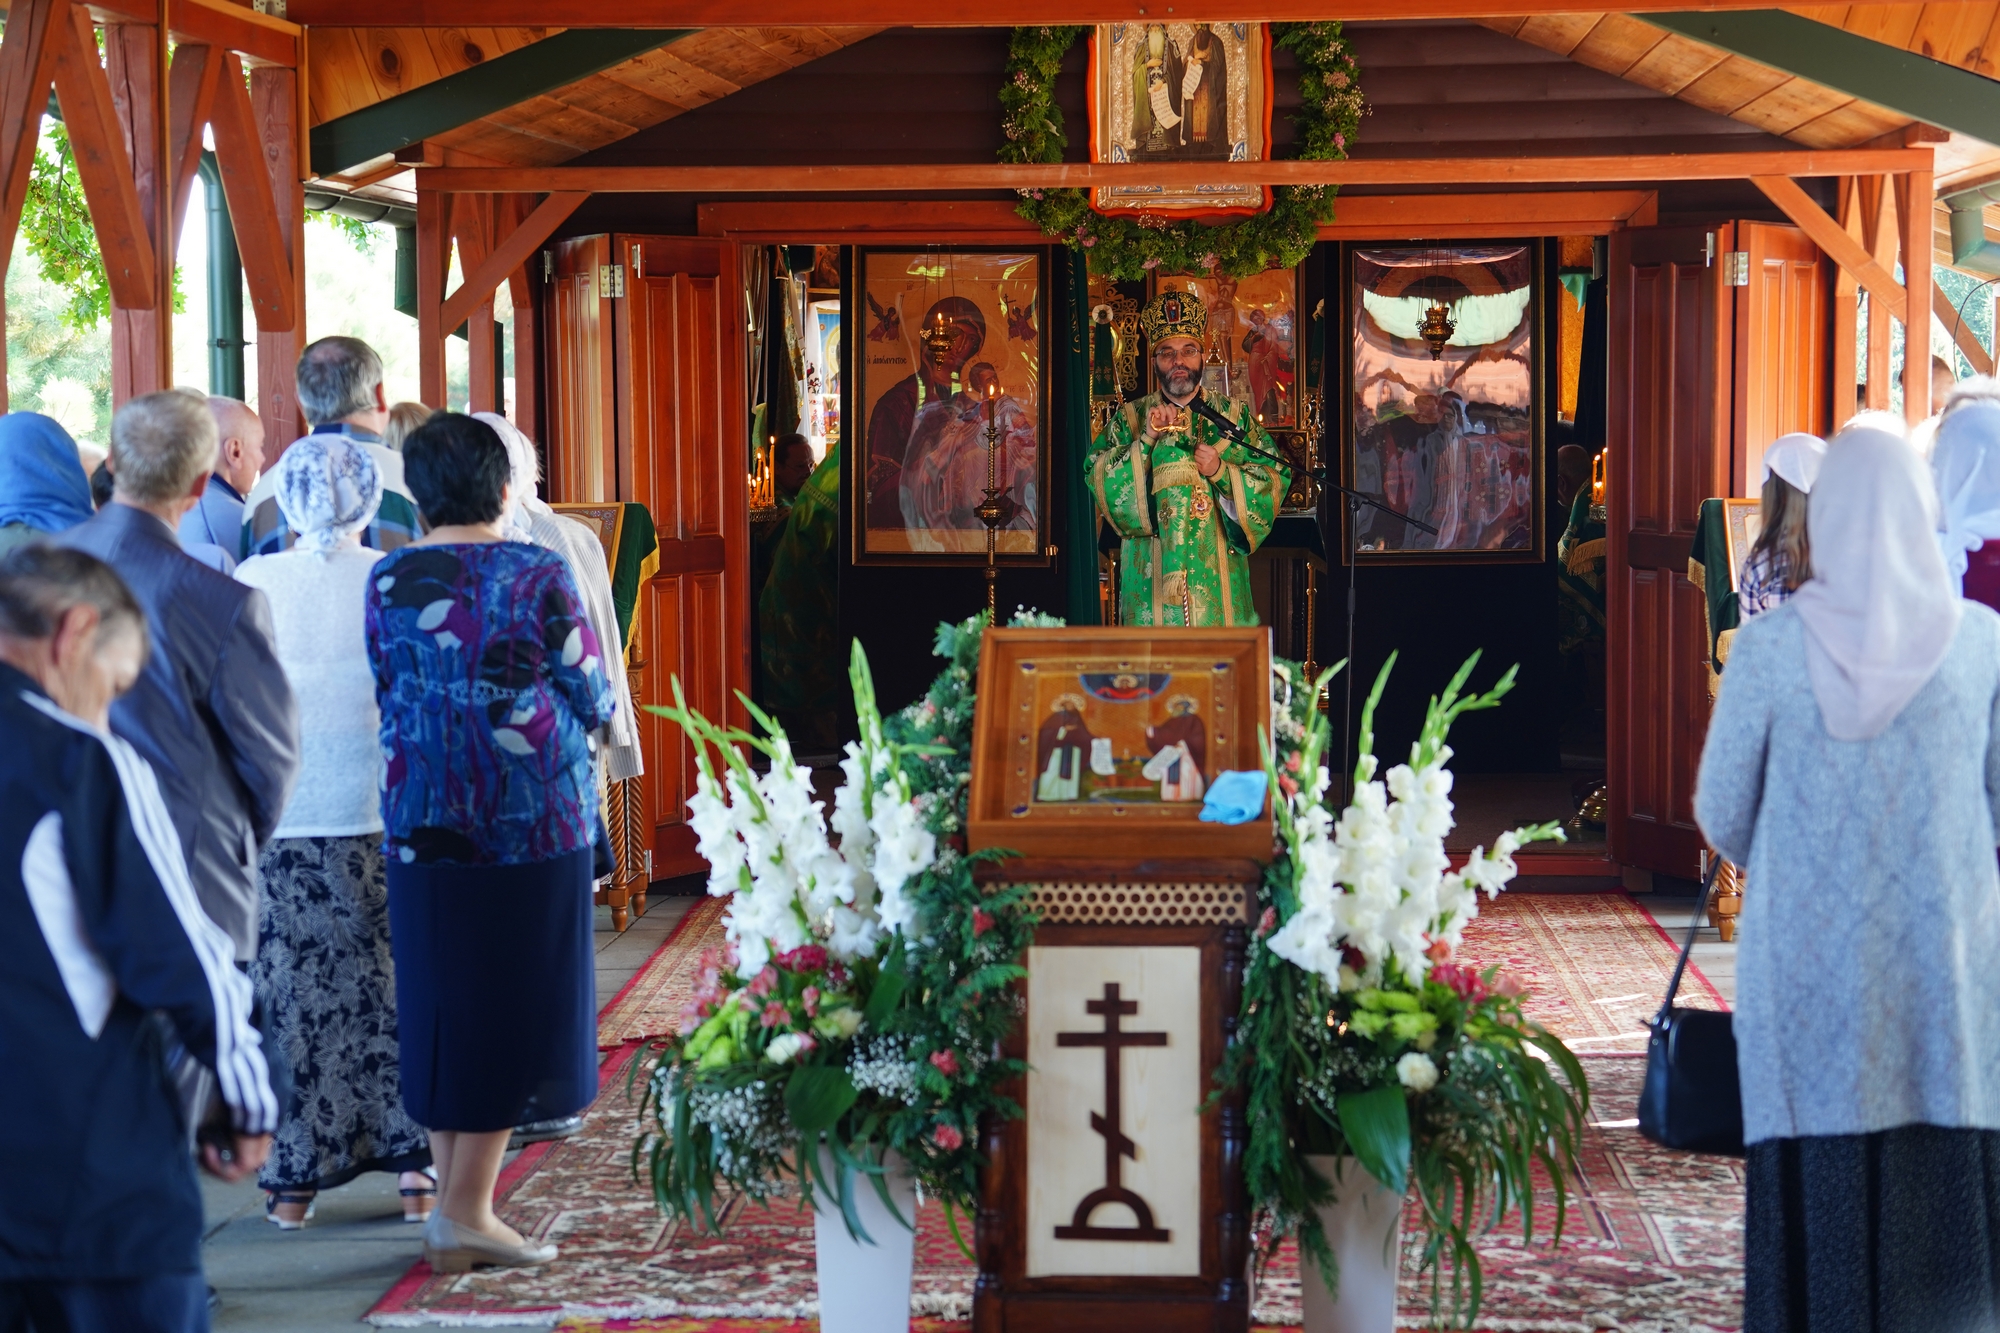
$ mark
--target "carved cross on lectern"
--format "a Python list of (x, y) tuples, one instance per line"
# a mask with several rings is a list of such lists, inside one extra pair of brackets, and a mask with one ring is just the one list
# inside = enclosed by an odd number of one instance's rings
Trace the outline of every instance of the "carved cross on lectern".
[[(1065, 1032), (1055, 1034), (1058, 1047), (1103, 1046), (1105, 1054), (1105, 1110), (1090, 1116), (1091, 1128), (1105, 1139), (1106, 1184), (1086, 1196), (1077, 1206), (1071, 1224), (1054, 1228), (1057, 1239), (1168, 1242), (1172, 1232), (1155, 1226), (1149, 1204), (1137, 1193), (1122, 1185), (1122, 1158), (1136, 1158), (1136, 1145), (1122, 1131), (1121, 1096), (1121, 1049), (1127, 1046), (1166, 1047), (1166, 1032), (1123, 1032), (1120, 1018), (1137, 1014), (1139, 1003), (1121, 999), (1119, 983), (1106, 983), (1103, 999), (1086, 1001), (1086, 1012), (1104, 1016), (1102, 1032)], [(1122, 1204), (1131, 1209), (1137, 1224), (1131, 1227), (1092, 1226), (1089, 1219), (1098, 1207), (1108, 1203)]]

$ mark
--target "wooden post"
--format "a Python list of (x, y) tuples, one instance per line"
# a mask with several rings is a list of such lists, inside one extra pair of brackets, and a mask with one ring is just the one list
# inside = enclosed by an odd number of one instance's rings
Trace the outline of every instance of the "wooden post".
[[(492, 290), (488, 288), (467, 316), (469, 389), (469, 408), (476, 412), (498, 412), (501, 408), (496, 364), (494, 326), (496, 308)], [(490, 254), (495, 236), (495, 196), (468, 196), (457, 201), (454, 218), (462, 280), (470, 279)]]
[(290, 268), (293, 301), (291, 328), (282, 330), (257, 329), (258, 412), (267, 433), (267, 466), (305, 432), (296, 392), (296, 363), (306, 341), (304, 208), (300, 143), (298, 71), (277, 67), (257, 67), (250, 73), (250, 98), (264, 152), (276, 214)]
[[(1879, 265), (1892, 271), (1897, 248), (1894, 231), (1889, 225), (1890, 192), (1885, 179), (1879, 176), (1858, 177), (1857, 198), (1864, 244)], [(1871, 296), (1867, 318), (1866, 381), (1865, 407), (1869, 410), (1888, 410), (1889, 401), (1891, 321), (1888, 309), (1882, 301)]]
[(114, 303), (112, 311), (112, 395), (114, 407), (137, 396), (167, 388), (172, 385), (172, 285), (171, 220), (173, 185), (169, 165), (166, 48), (158, 25), (120, 22), (105, 26), (104, 46), (111, 97), (133, 173), (140, 212), (154, 256), (150, 305), (131, 308)]
[(440, 327), (449, 234), (450, 197), (421, 187), (417, 194), (417, 298), (419, 333), (420, 395), (425, 404), (439, 410), (446, 405), (444, 339), (450, 331)]
[[(1835, 430), (1858, 410), (1857, 391), (1858, 322), (1858, 282), (1843, 264), (1834, 267), (1834, 330), (1832, 344), (1831, 402), (1828, 422)], [(1849, 236), (1862, 244), (1857, 178), (1850, 176), (1839, 179), (1837, 220)]]
[(1931, 415), (1931, 343), (1933, 263), (1933, 172), (1924, 169), (1895, 176), (1898, 215), (1901, 226), (1905, 291), (1907, 295), (1903, 380), (1906, 421), (1913, 424)]

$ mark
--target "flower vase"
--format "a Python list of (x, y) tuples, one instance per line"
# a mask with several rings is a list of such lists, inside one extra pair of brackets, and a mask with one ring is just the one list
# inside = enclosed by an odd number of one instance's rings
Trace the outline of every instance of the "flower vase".
[[(816, 1189), (814, 1222), (820, 1333), (906, 1333), (910, 1323), (916, 1204), (914, 1178), (902, 1158), (890, 1154), (885, 1180), (902, 1222), (885, 1205), (872, 1180), (857, 1173), (850, 1185), (854, 1207), (868, 1242), (851, 1235), (836, 1199)], [(820, 1167), (823, 1178), (832, 1181), (838, 1168), (829, 1151), (820, 1149)]]
[(1307, 1156), (1309, 1167), (1334, 1184), (1335, 1201), (1316, 1210), (1337, 1263), (1336, 1290), (1331, 1293), (1317, 1265), (1300, 1255), (1304, 1333), (1395, 1333), (1404, 1198), (1382, 1186), (1353, 1157)]

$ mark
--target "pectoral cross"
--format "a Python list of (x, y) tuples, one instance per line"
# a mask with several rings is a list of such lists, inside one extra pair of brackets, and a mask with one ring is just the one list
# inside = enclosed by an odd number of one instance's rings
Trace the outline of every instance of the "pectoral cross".
[[(1070, 1225), (1055, 1227), (1056, 1239), (1169, 1242), (1171, 1231), (1155, 1226), (1150, 1207), (1140, 1195), (1122, 1185), (1122, 1159), (1136, 1157), (1136, 1144), (1122, 1132), (1121, 1051), (1126, 1046), (1163, 1047), (1169, 1043), (1166, 1032), (1128, 1032), (1121, 1029), (1121, 1018), (1137, 1014), (1138, 1002), (1121, 999), (1119, 983), (1106, 983), (1103, 999), (1086, 1001), (1086, 1012), (1104, 1017), (1102, 1032), (1062, 1032), (1055, 1034), (1058, 1047), (1102, 1046), (1105, 1053), (1105, 1112), (1090, 1114), (1091, 1129), (1105, 1139), (1105, 1185), (1087, 1195), (1077, 1206)], [(1097, 1208), (1108, 1203), (1122, 1204), (1132, 1210), (1136, 1225), (1129, 1227), (1092, 1226), (1090, 1219)]]

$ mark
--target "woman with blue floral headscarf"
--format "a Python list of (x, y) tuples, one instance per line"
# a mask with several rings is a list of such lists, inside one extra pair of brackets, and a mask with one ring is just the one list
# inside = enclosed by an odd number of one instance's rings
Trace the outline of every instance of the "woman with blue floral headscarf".
[(90, 518), (94, 512), (88, 478), (82, 466), (75, 442), (59, 423), (38, 413), (17, 412), (0, 415), (0, 553), (45, 535), (61, 532)]
[(275, 466), (276, 501), (296, 540), (288, 551), (249, 558), (235, 571), (238, 580), (263, 590), (271, 603), (278, 656), (300, 705), (302, 762), (297, 786), (259, 865), (262, 893), (259, 947), (252, 974), (295, 1076), (297, 1095), (260, 1177), (270, 1220), (286, 1231), (305, 1224), (316, 1194), (370, 1171), (400, 1171), (405, 1221), (426, 1222), (435, 1198), (428, 1135), (405, 1111), (398, 1068), (398, 1036), (380, 805), (379, 716), (364, 637), (364, 593), (381, 552), (360, 545), (381, 501), (384, 483), (370, 452), (342, 436), (320, 433), (292, 443)]

